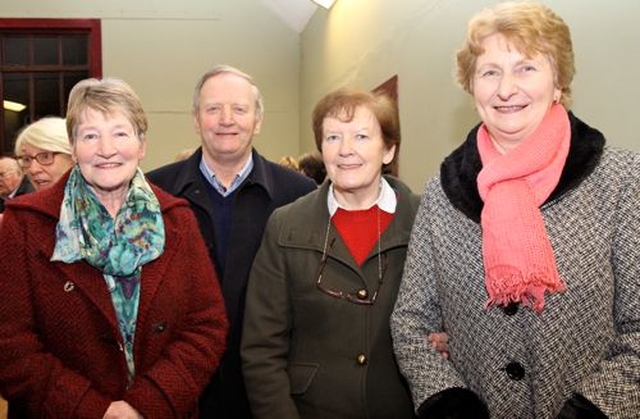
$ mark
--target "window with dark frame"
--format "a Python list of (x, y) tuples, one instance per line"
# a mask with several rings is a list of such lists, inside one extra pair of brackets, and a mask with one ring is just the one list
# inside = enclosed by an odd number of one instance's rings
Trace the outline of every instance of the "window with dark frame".
[(66, 104), (69, 92), (78, 81), (88, 77), (102, 77), (101, 48), (101, 32), (100, 21), (96, 19), (10, 19), (0, 18), (0, 93), (3, 98), (3, 112), (0, 112), (0, 155), (12, 155), (16, 135), (24, 126), (45, 116), (65, 116)]

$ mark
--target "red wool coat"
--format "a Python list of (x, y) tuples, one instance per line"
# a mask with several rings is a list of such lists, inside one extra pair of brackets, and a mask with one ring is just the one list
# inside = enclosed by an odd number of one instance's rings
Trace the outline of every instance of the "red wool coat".
[(9, 401), (10, 417), (31, 418), (101, 418), (112, 401), (125, 400), (147, 418), (194, 417), (197, 413), (197, 399), (219, 361), (224, 349), (228, 324), (217, 280), (196, 222), (186, 201), (175, 198), (154, 187), (154, 191), (160, 202), (166, 230), (165, 251), (161, 257), (143, 266), (139, 309), (134, 346), (136, 377), (131, 387), (127, 389), (127, 371), (121, 336), (110, 296), (101, 272), (84, 262), (69, 264), (49, 261), (55, 244), (55, 230), (67, 177), (49, 189), (27, 195), (8, 202), (0, 234), (0, 391)]

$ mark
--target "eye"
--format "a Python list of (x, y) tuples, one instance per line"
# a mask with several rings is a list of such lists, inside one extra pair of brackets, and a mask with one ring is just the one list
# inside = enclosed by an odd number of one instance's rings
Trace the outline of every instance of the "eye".
[(248, 111), (248, 107), (244, 106), (236, 105), (233, 108), (234, 112), (241, 115), (246, 114)]
[(90, 141), (98, 139), (98, 135), (95, 133), (91, 132), (87, 132), (82, 134), (81, 133), (80, 139), (84, 141)]
[(479, 75), (482, 78), (494, 78), (499, 76), (500, 74), (500, 72), (498, 70), (494, 69), (485, 69), (480, 72)]
[(118, 131), (114, 133), (117, 138), (125, 139), (129, 137), (129, 133), (125, 131)]
[(360, 134), (356, 134), (356, 139), (359, 140), (363, 141), (369, 139), (369, 136), (367, 134), (359, 133)]
[(216, 113), (220, 111), (221, 107), (219, 104), (214, 104), (206, 107), (205, 110), (208, 113)]
[(329, 142), (333, 142), (338, 140), (341, 138), (336, 134), (327, 134), (325, 137), (325, 141)]
[(535, 65), (531, 64), (523, 64), (518, 68), (519, 72), (523, 73), (535, 71), (537, 70), (537, 67)]

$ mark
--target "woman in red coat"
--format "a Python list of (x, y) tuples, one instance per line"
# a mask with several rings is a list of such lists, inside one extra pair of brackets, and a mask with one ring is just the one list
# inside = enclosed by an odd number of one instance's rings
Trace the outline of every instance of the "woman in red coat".
[(0, 295), (4, 296), (0, 311), (0, 392), (9, 402), (9, 417), (32, 418), (146, 418), (194, 417), (197, 413), (197, 399), (224, 350), (227, 322), (217, 280), (196, 222), (186, 202), (170, 196), (147, 182), (138, 166), (145, 153), (147, 121), (139, 99), (127, 84), (117, 79), (87, 79), (77, 84), (70, 93), (66, 120), (75, 165), (60, 182), (50, 188), (11, 201), (6, 210), (0, 237)]

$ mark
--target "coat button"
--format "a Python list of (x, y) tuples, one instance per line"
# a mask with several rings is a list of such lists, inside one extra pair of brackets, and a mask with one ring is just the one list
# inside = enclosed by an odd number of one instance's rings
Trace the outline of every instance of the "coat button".
[(365, 289), (361, 289), (357, 291), (357, 298), (360, 300), (364, 300), (368, 298), (368, 291)]
[(153, 332), (156, 333), (160, 333), (165, 331), (167, 327), (167, 323), (168, 322), (164, 321), (153, 325)]
[(367, 359), (366, 355), (361, 353), (357, 355), (356, 361), (358, 365), (362, 366), (366, 365), (368, 360)]
[(503, 310), (506, 315), (510, 316), (515, 315), (518, 311), (518, 307), (519, 307), (518, 303), (514, 302), (512, 302), (505, 306), (503, 306)]
[(513, 380), (518, 381), (523, 379), (525, 374), (525, 370), (523, 366), (519, 363), (514, 361), (515, 362), (510, 362), (506, 367), (505, 369), (509, 378)]
[(69, 292), (73, 291), (75, 287), (75, 285), (72, 281), (68, 281), (64, 283), (63, 290), (68, 293)]

